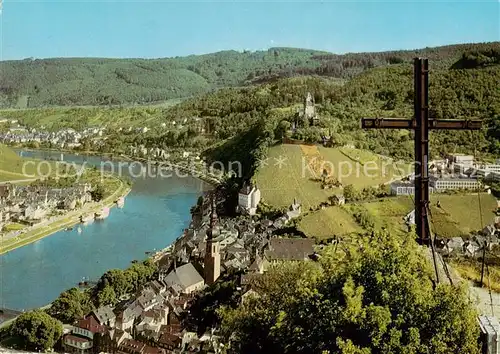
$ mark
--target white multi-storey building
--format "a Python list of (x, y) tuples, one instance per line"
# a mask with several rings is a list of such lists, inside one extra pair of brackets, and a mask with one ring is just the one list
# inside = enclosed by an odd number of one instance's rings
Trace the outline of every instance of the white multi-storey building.
[(472, 172), (478, 177), (489, 178), (489, 177), (492, 172), (500, 172), (500, 165), (498, 164), (487, 164), (483, 165), (477, 165), (475, 166), (475, 170)]
[(500, 172), (491, 172), (489, 175), (489, 180), (496, 182), (500, 182)]
[(238, 210), (241, 212), (246, 213), (250, 215), (255, 215), (256, 213), (257, 207), (260, 201), (261, 193), (259, 189), (255, 185), (247, 184), (239, 191), (238, 198)]
[[(394, 195), (414, 195), (415, 191), (415, 188), (413, 183), (412, 183), (395, 182), (391, 184), (391, 194)], [(430, 186), (429, 189), (429, 193), (433, 193), (434, 192), (434, 188)]]
[(436, 179), (431, 181), (432, 186), (434, 187), (436, 191), (440, 191), (458, 189), (468, 189), (475, 190), (480, 188), (480, 183), (477, 179), (463, 178), (445, 178), (441, 179)]
[(474, 172), (474, 168), (473, 165), (460, 163), (455, 163), (453, 166), (453, 171), (456, 173), (465, 174)]

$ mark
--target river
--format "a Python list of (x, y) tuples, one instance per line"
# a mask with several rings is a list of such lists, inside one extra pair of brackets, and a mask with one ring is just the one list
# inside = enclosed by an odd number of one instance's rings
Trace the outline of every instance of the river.
[[(61, 231), (0, 256), (0, 307), (22, 310), (43, 306), (54, 300), (62, 291), (75, 286), (85, 277), (91, 280), (96, 280), (110, 268), (127, 268), (132, 260), (140, 260), (147, 257), (146, 253), (164, 248), (172, 243), (190, 223), (190, 208), (201, 194), (211, 187), (205, 183), (190, 176), (166, 176), (162, 177), (140, 174), (141, 166), (137, 163), (126, 165), (122, 164), (120, 171), (132, 178), (134, 183), (122, 209), (113, 207), (107, 219), (94, 222), (88, 225), (76, 225), (71, 231)], [(62, 159), (67, 162), (100, 166), (102, 161), (100, 157), (41, 151), (22, 151), (22, 156), (40, 158)], [(113, 166), (116, 172), (117, 162)]]

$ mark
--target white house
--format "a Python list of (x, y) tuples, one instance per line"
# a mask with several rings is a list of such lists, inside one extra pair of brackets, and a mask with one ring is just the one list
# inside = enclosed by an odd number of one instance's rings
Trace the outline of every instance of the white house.
[(412, 210), (411, 212), (407, 214), (404, 218), (405, 222), (409, 225), (415, 225), (415, 210)]
[(450, 161), (455, 162), (453, 163), (461, 164), (465, 165), (472, 166), (474, 162), (474, 156), (470, 155), (458, 154), (450, 154), (448, 157)]
[(299, 202), (294, 198), (293, 204), (291, 205), (285, 215), (286, 219), (286, 223), (287, 222), (291, 220), (300, 216), (301, 212), (301, 206)]
[(251, 215), (255, 215), (256, 213), (257, 207), (260, 201), (261, 197), (261, 193), (257, 186), (250, 184), (245, 184), (239, 192), (238, 197), (238, 211), (244, 213)]

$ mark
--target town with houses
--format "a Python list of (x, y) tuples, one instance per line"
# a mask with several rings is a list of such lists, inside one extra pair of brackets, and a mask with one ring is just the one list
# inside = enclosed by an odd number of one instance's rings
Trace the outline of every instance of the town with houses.
[[(81, 148), (84, 141), (88, 141), (94, 150), (98, 150), (104, 143), (109, 132), (108, 128), (104, 127), (92, 127), (86, 128), (80, 131), (70, 128), (66, 128), (55, 131), (46, 131), (42, 126), (40, 129), (24, 127), (21, 123), (16, 120), (9, 120), (0, 118), (0, 125), (7, 128), (0, 131), (0, 143), (8, 145), (17, 145), (29, 147), (33, 145), (48, 147), (55, 149), (77, 150)], [(174, 154), (162, 148), (156, 147), (147, 147), (142, 144), (128, 146), (125, 152), (126, 156), (134, 158), (139, 158), (163, 161), (179, 160), (184, 161), (188, 159), (196, 162), (201, 160), (199, 156), (192, 151), (181, 151)], [(125, 128), (119, 127), (116, 131), (122, 132), (140, 134), (145, 134), (151, 129), (147, 127), (139, 127), (135, 128), (131, 127)], [(182, 129), (184, 126), (173, 121), (170, 125), (176, 129)], [(166, 129), (167, 125), (162, 123), (161, 128)], [(196, 116), (193, 120), (198, 127), (197, 119)], [(204, 127), (200, 130), (204, 131)]]
[[(115, 307), (107, 306), (97, 308), (75, 323), (65, 324), (62, 342), (64, 351), (70, 353), (166, 354), (173, 353), (224, 353), (224, 345), (215, 327), (202, 334), (190, 331), (183, 321), (196, 294), (214, 284), (226, 274), (238, 274), (237, 291), (242, 302), (258, 293), (252, 286), (253, 280), (263, 274), (273, 262), (283, 261), (314, 260), (320, 245), (316, 245), (313, 239), (296, 237), (278, 237), (276, 231), (290, 225), (303, 214), (300, 201), (294, 199), (284, 212), (273, 220), (259, 217), (258, 209), (262, 193), (254, 183), (246, 182), (238, 193), (237, 211), (241, 216), (237, 218), (218, 218), (217, 207), (223, 198), (214, 193), (208, 193), (195, 211), (190, 225), (172, 246), (152, 256), (159, 266), (158, 276), (130, 298), (123, 298)], [(68, 189), (0, 186), (0, 227), (10, 221), (22, 222), (31, 225), (47, 220), (57, 210), (74, 210), (91, 201), (90, 185), (78, 185)], [(500, 159), (494, 164), (478, 163), (471, 155), (451, 154), (444, 159), (430, 163), (430, 193), (441, 193), (458, 190), (489, 191), (489, 184), (500, 182)], [(85, 137), (100, 139), (106, 131), (102, 128), (90, 128), (80, 132), (70, 129), (50, 133), (19, 127), (0, 134), (0, 139), (6, 143), (48, 142), (61, 148), (77, 148)], [(445, 256), (454, 255), (479, 259), (484, 248), (492, 249), (494, 245), (500, 245), (500, 212), (495, 222), (469, 237), (457, 237), (437, 240), (437, 251)], [(132, 157), (156, 160), (169, 160), (171, 154), (158, 147), (148, 148), (141, 146), (129, 146), (127, 153)], [(415, 194), (412, 175), (390, 183), (390, 194), (394, 196)], [(292, 129), (305, 119), (316, 125), (319, 118), (315, 111), (313, 97), (308, 93), (303, 111), (298, 113)], [(181, 153), (183, 159), (203, 163), (197, 154), (187, 151)], [(345, 205), (345, 196), (336, 193), (330, 200), (332, 205)], [(415, 212), (411, 211), (403, 220), (410, 229), (415, 223)], [(137, 128), (139, 133), (147, 133), (148, 128)]]
[(274, 220), (252, 218), (260, 201), (260, 191), (255, 185), (247, 184), (239, 192), (238, 210), (242, 217), (218, 219), (217, 210), (218, 204), (222, 202), (213, 192), (206, 196), (190, 226), (176, 242), (162, 253), (154, 256), (160, 267), (157, 279), (150, 282), (135, 297), (125, 300), (114, 308), (107, 306), (96, 309), (76, 323), (66, 327), (63, 339), (64, 350), (73, 353), (95, 353), (100, 352), (130, 354), (157, 353), (222, 353), (224, 347), (214, 328), (200, 335), (183, 327), (183, 317), (189, 309), (190, 302), (196, 293), (215, 283), (226, 273), (239, 274), (238, 289), (242, 302), (250, 296), (259, 296), (252, 288), (252, 279), (264, 273), (272, 263), (280, 261), (293, 261), (314, 259), (315, 247), (313, 239), (297, 238), (279, 238), (272, 235), (275, 231), (301, 215), (301, 206), (296, 200), (283, 215)]
[(4, 233), (3, 237), (7, 238), (16, 236), (22, 232), (22, 230), (14, 230), (8, 231), (6, 226), (13, 223), (24, 226), (27, 228), (52, 221), (56, 217), (62, 215), (70, 211), (79, 209), (92, 202), (92, 197), (91, 193), (92, 187), (89, 183), (79, 183), (70, 187), (60, 188), (54, 188), (36, 184), (24, 186), (9, 184), (0, 185), (0, 232)]
[[(43, 125), (39, 128), (29, 128), (25, 126), (17, 120), (12, 120), (0, 117), (0, 137), (0, 142), (9, 145), (19, 145), (28, 146), (31, 144), (37, 144), (50, 147), (56, 149), (76, 149), (80, 148), (85, 140), (89, 141), (92, 147), (96, 149), (103, 145), (111, 128), (104, 126), (100, 126), (88, 127), (80, 131), (70, 128), (64, 128), (54, 131), (48, 131)], [(167, 159), (171, 156), (165, 150), (155, 147), (149, 149), (142, 145), (128, 147), (127, 153), (131, 156), (147, 158)], [(164, 123), (160, 125), (160, 129), (171, 129), (180, 130), (185, 128), (189, 122), (198, 133), (205, 133), (205, 129), (200, 118), (194, 117), (188, 122), (187, 118), (180, 122), (173, 121), (168, 124)], [(119, 127), (115, 131), (130, 134), (146, 134), (152, 129), (146, 126), (136, 127)], [(192, 153), (190, 152), (185, 152), (184, 155)]]
[[(283, 214), (272, 220), (255, 217), (261, 198), (261, 192), (256, 185), (246, 182), (239, 192), (237, 210), (241, 216), (237, 218), (218, 218), (217, 207), (220, 201), (215, 193), (208, 193), (203, 199), (190, 225), (172, 246), (154, 256), (160, 267), (158, 277), (149, 283), (134, 297), (123, 301), (114, 308), (107, 306), (96, 309), (75, 324), (65, 327), (64, 348), (67, 352), (82, 353), (95, 353), (99, 352), (124, 354), (169, 353), (224, 353), (224, 346), (214, 327), (201, 335), (186, 328), (183, 321), (191, 302), (197, 293), (217, 282), (225, 274), (238, 274), (237, 290), (242, 303), (252, 296), (259, 296), (257, 290), (252, 288), (253, 280), (263, 274), (273, 262), (283, 261), (314, 260), (320, 245), (316, 245), (312, 239), (296, 237), (290, 238), (276, 236), (276, 231), (302, 215), (300, 202), (295, 200)], [(444, 255), (459, 254), (468, 257), (478, 257), (482, 248), (499, 242), (496, 222), (465, 241), (460, 237), (439, 241), (439, 252)], [(475, 188), (465, 184), (447, 184), (445, 188), (436, 188), (436, 192), (442, 189)], [(465, 158), (457, 156), (451, 162), (451, 166)], [(339, 195), (337, 204), (344, 202), (343, 196)], [(406, 219), (407, 223), (412, 223), (411, 212)]]
[(47, 131), (42, 128), (38, 129), (34, 128), (27, 128), (22, 125), (16, 120), (0, 119), (0, 123), (8, 127), (4, 131), (0, 131), (0, 141), (5, 144), (28, 144), (32, 143), (47, 144), (55, 148), (68, 149), (76, 148), (80, 147), (83, 139), (87, 138), (94, 139), (94, 143), (98, 144), (99, 140), (105, 134), (105, 129), (101, 127), (93, 127), (87, 128), (81, 131), (76, 131), (75, 129), (67, 128), (52, 132)]

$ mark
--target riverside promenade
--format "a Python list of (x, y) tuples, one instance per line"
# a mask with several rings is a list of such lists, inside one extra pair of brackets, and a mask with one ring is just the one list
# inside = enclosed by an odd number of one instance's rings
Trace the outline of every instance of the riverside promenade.
[(0, 243), (0, 255), (4, 254), (15, 249), (36, 241), (63, 229), (80, 223), (80, 216), (85, 214), (94, 213), (100, 210), (104, 207), (112, 207), (117, 199), (121, 197), (125, 197), (130, 191), (130, 187), (126, 186), (123, 181), (115, 177), (109, 178), (116, 178), (120, 183), (117, 189), (109, 196), (100, 202), (95, 202), (89, 203), (83, 207), (69, 212), (62, 215), (53, 217), (36, 225), (20, 230), (13, 231), (2, 236)]

